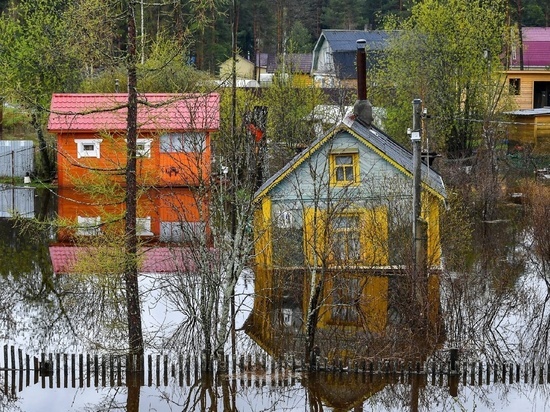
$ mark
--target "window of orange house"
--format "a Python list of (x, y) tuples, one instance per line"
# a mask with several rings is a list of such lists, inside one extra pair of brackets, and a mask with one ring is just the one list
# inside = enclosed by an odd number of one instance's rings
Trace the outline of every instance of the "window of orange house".
[(102, 141), (102, 139), (74, 139), (77, 146), (77, 157), (80, 158), (92, 157), (96, 158), (100, 158), (100, 144)]
[(191, 153), (196, 153), (204, 151), (206, 147), (206, 133), (202, 132), (186, 132), (184, 133), (166, 133), (160, 136), (160, 151), (164, 153), (172, 153), (176, 152)]

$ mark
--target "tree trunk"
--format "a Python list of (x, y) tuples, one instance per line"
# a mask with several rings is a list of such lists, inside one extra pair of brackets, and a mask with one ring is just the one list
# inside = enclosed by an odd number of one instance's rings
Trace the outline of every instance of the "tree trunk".
[(54, 172), (47, 148), (47, 144), (44, 135), (40, 122), (39, 122), (37, 114), (33, 112), (31, 116), (31, 123), (36, 133), (39, 144), (39, 151), (43, 164), (43, 176), (42, 177), (46, 180), (50, 180), (52, 177)]
[(137, 139), (137, 98), (136, 43), (135, 6), (131, 1), (128, 6), (128, 47), (127, 54), (128, 96), (127, 129), (127, 153), (126, 178), (126, 208), (125, 231), (125, 244), (126, 264), (124, 276), (126, 291), (129, 340), (129, 346), (130, 354), (137, 355), (140, 360), (144, 352), (141, 319), (138, 282), (137, 257), (136, 215), (137, 205), (136, 153)]
[(321, 275), (321, 280), (317, 280), (317, 276), (313, 275), (311, 278), (312, 283), (311, 288), (312, 293), (308, 303), (306, 327), (306, 338), (305, 357), (306, 361), (309, 361), (314, 349), (315, 343), (315, 336), (317, 328), (319, 309), (319, 303), (321, 294), (323, 287), (323, 275)]

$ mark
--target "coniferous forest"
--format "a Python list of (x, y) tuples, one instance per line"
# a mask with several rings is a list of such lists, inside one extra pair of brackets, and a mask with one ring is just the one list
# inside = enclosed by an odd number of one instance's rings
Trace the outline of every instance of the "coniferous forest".
[[(416, 0), (211, 0), (200, 2), (198, 9), (192, 2), (177, 0), (156, 1), (148, 0), (137, 0), (137, 9), (144, 14), (138, 16), (138, 33), (144, 44), (151, 46), (156, 38), (174, 35), (185, 40), (189, 47), (186, 52), (190, 61), (194, 63), (197, 69), (215, 73), (220, 62), (230, 57), (232, 34), (236, 33), (239, 53), (251, 59), (257, 53), (276, 53), (283, 52), (310, 53), (322, 29), (382, 29), (386, 16), (408, 17)], [(547, 26), (550, 18), (550, 2), (546, 0), (511, 0), (507, 3), (510, 22), (516, 22), (523, 26)], [(68, 2), (61, 2), (59, 7), (67, 8), (69, 3), (79, 9), (83, 15), (97, 11), (98, 0), (72, 0)], [(118, 22), (113, 22), (113, 28), (119, 35), (114, 37), (120, 44), (124, 44), (125, 22), (123, 18)], [(0, 0), (0, 11), (7, 12), (11, 4), (15, 10), (21, 0)], [(103, 3), (117, 3), (112, 0)]]

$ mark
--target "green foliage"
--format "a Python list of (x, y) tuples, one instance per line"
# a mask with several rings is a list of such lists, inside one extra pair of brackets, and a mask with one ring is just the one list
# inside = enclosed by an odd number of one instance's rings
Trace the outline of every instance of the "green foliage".
[(21, 104), (30, 109), (37, 110), (48, 106), (52, 93), (73, 89), (77, 83), (79, 78), (77, 62), (65, 53), (65, 29), (63, 17), (63, 13), (66, 2), (59, 0), (54, 1), (44, 0), (22, 0), (0, 19), (0, 50), (2, 50), (2, 59), (0, 65), (0, 87), (8, 98)]
[(393, 40), (384, 65), (371, 74), (375, 86), (372, 95), (375, 105), (387, 108), (387, 129), (391, 136), (405, 136), (406, 129), (411, 126), (412, 112), (411, 103), (414, 98), (420, 98), (435, 120), (431, 121), (431, 141), (438, 148), (457, 155), (470, 153), (481, 136), (481, 122), (489, 114), (494, 112), (499, 100), (502, 79), (497, 75), (502, 68), (499, 59), (505, 34), (509, 32), (506, 23), (505, 2), (486, 0), (474, 3), (464, 0), (426, 0), (415, 5), (412, 10), (412, 16), (406, 20), (386, 19), (387, 28), (401, 30), (400, 34)]
[(34, 134), (30, 125), (30, 117), (26, 111), (18, 107), (14, 107), (4, 106), (2, 125), (4, 134), (4, 138), (8, 139), (14, 137), (20, 137)]
[(312, 142), (315, 137), (313, 133), (312, 126), (307, 120), (308, 116), (317, 105), (326, 103), (326, 98), (318, 88), (293, 87), (293, 74), (275, 75), (273, 85), (266, 89), (262, 96), (263, 104), (268, 107), (267, 135), (272, 143), (273, 152), (270, 156), (272, 160), (270, 166), (276, 171), (293, 157), (296, 152), (297, 148), (302, 148)]
[(312, 38), (311, 34), (307, 30), (303, 23), (297, 20), (292, 27), (288, 41), (288, 46), (289, 52), (300, 53), (310, 53), (313, 49), (316, 39)]
[[(200, 84), (209, 78), (206, 73), (199, 71), (187, 63), (187, 54), (183, 45), (175, 39), (164, 36), (159, 36), (152, 45), (150, 49), (150, 54), (143, 64), (138, 64), (137, 68), (138, 74), (138, 92), (155, 92), (174, 93), (196, 91)], [(123, 65), (111, 67), (85, 79), (80, 86), (81, 92), (102, 92), (106, 93), (115, 91), (115, 85), (118, 79), (118, 91), (123, 92), (127, 91), (126, 69)]]
[(366, 8), (367, 2), (364, 0), (329, 0), (327, 6), (323, 11), (323, 20), (326, 26), (332, 29), (348, 29), (346, 30), (362, 29), (365, 23), (363, 15), (364, 14), (357, 12)]
[(122, 21), (118, 5), (118, 0), (82, 0), (70, 3), (64, 15), (64, 19), (67, 23), (65, 36), (66, 40), (65, 49), (73, 58), (79, 62), (79, 67), (85, 77), (94, 76), (97, 70), (104, 70), (117, 65), (118, 61), (115, 46)]

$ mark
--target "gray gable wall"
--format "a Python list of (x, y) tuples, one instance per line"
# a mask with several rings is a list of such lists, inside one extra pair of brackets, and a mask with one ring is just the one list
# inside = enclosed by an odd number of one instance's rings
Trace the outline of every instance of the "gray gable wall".
[[(406, 176), (376, 152), (348, 132), (340, 131), (337, 135), (330, 139), (276, 185), (270, 193), (273, 204), (279, 201), (288, 202), (298, 202), (306, 204), (320, 199), (331, 198), (336, 201), (341, 198), (346, 198), (351, 202), (356, 201), (371, 200), (380, 196), (380, 188), (385, 187), (384, 182), (401, 182), (401, 189), (407, 184), (411, 185), (412, 194), (412, 180)], [(359, 161), (360, 185), (345, 188), (337, 187), (329, 188), (329, 156), (331, 151), (341, 152), (357, 150)]]
[[(282, 190), (289, 192), (290, 187), (281, 188), (289, 184), (298, 187), (312, 185), (305, 171), (310, 175), (312, 170), (320, 178), (328, 178), (328, 151), (333, 147), (347, 148), (358, 147), (360, 159), (360, 172), (362, 177), (387, 176), (390, 170), (397, 174), (401, 174), (406, 178), (412, 180), (413, 166), (412, 153), (375, 127), (365, 125), (348, 116), (324, 136), (318, 138), (306, 149), (297, 155), (258, 189), (255, 195), (256, 199), (268, 193), (272, 196), (281, 196)], [(422, 182), (442, 198), (446, 198), (446, 190), (440, 175), (426, 164), (421, 164)], [(375, 150), (371, 149), (367, 143), (373, 146)], [(403, 169), (407, 172), (401, 171), (397, 166)], [(382, 157), (382, 153), (387, 157)]]

